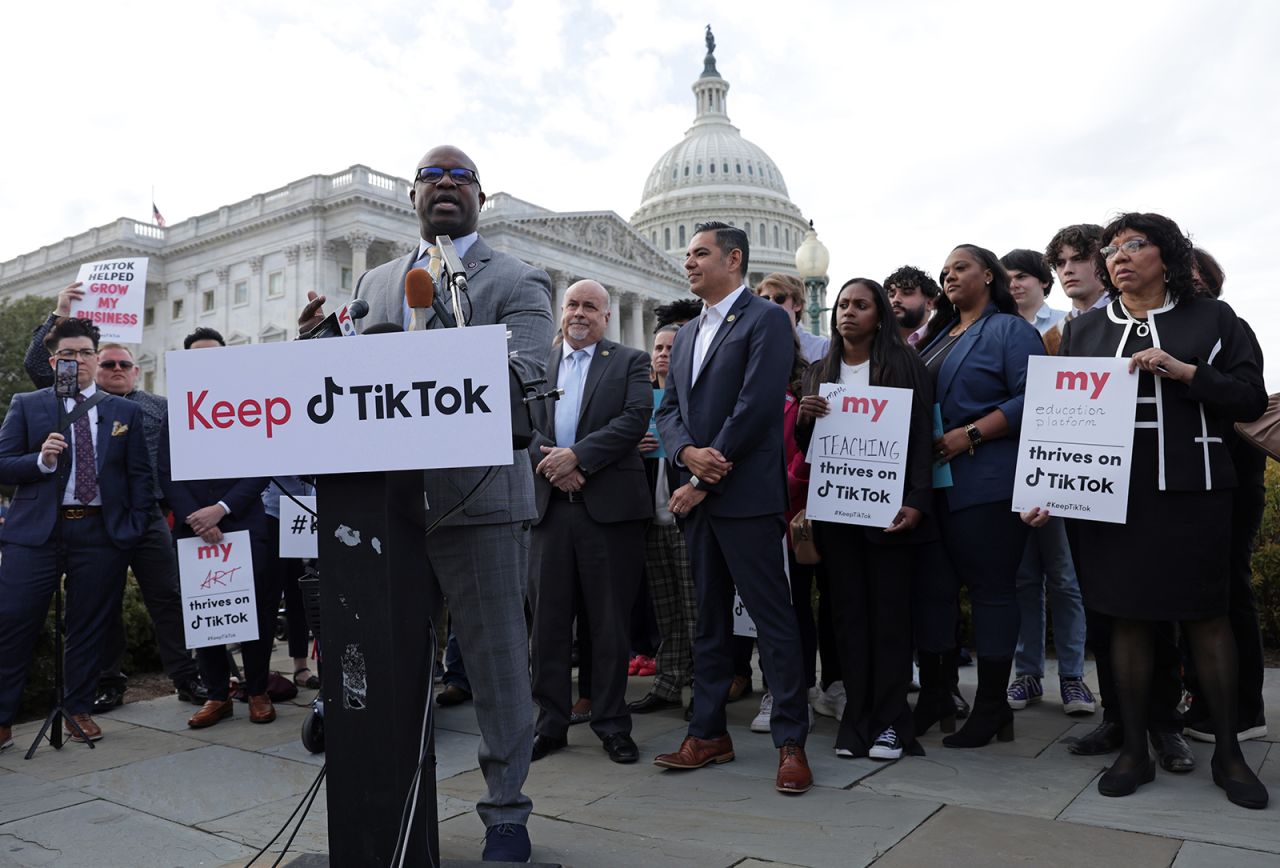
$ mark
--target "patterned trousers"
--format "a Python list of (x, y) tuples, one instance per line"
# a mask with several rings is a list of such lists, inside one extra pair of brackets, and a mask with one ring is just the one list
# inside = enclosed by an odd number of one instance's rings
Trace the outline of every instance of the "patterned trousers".
[(650, 524), (646, 534), (646, 571), (661, 638), (661, 642), (656, 658), (657, 673), (652, 688), (654, 694), (666, 700), (680, 700), (682, 687), (692, 682), (692, 651), (696, 620), (696, 605), (694, 585), (685, 539), (676, 525), (660, 525)]

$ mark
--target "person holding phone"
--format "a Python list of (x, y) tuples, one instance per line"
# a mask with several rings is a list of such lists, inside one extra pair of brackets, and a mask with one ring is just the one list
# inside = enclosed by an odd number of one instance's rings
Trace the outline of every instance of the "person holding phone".
[(129, 552), (145, 534), (154, 500), (152, 477), (139, 406), (96, 389), (99, 329), (87, 321), (66, 318), (53, 325), (46, 340), (50, 369), (75, 367), (75, 382), (63, 380), (68, 394), (62, 398), (51, 388), (15, 395), (0, 430), (0, 484), (18, 485), (6, 523), (0, 528), (0, 751), (12, 744), (11, 725), (18, 709), (36, 639), (42, 627), (57, 583), (65, 571), (67, 588), (64, 709), (70, 719), (65, 725), (74, 741), (97, 741), (103, 733), (90, 716), (108, 618), (119, 606)]

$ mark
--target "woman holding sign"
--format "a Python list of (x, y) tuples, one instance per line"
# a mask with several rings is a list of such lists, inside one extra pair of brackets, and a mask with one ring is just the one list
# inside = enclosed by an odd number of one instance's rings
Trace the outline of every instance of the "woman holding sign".
[[(1216, 736), (1211, 775), (1232, 802), (1250, 808), (1264, 808), (1269, 795), (1242, 755), (1237, 738), (1237, 648), (1228, 617), (1233, 490), (1238, 482), (1226, 443), (1233, 422), (1255, 420), (1267, 407), (1267, 395), (1249, 337), (1229, 305), (1195, 294), (1192, 245), (1173, 221), (1158, 214), (1124, 213), (1104, 229), (1098, 265), (1112, 300), (1106, 308), (1075, 319), (1064, 331), (1060, 355), (1128, 358), (1139, 383), (1126, 524), (1076, 520), (1078, 569), (1086, 607), (1112, 617), (1112, 666), (1123, 719), (1124, 743), (1121, 754), (1097, 784), (1102, 795), (1123, 796), (1155, 778), (1146, 743), (1148, 701), (1153, 673), (1152, 627), (1159, 621), (1181, 621), (1190, 642), (1200, 685), (1199, 698), (1208, 706)], [(1048, 514), (1038, 508), (1027, 514), (1028, 523), (1042, 524)]]
[(869, 756), (875, 759), (897, 759), (916, 742), (907, 696), (911, 673), (912, 627), (911, 594), (916, 546), (936, 536), (936, 530), (928, 515), (932, 498), (931, 420), (932, 388), (920, 357), (904, 343), (884, 289), (874, 281), (857, 277), (842, 286), (831, 314), (831, 334), (836, 335), (825, 356), (806, 370), (796, 426), (797, 443), (806, 451), (813, 436), (814, 420), (831, 413), (830, 401), (819, 395), (821, 384), (838, 383), (856, 389), (872, 386), (911, 390), (909, 435), (901, 446), (907, 450), (901, 506), (888, 528), (814, 520), (815, 539), (827, 570), (835, 631), (847, 700), (836, 743), (837, 755), (848, 757)]
[[(1038, 331), (1018, 315), (1006, 272), (993, 252), (974, 245), (961, 245), (951, 252), (940, 275), (943, 292), (936, 300), (936, 313), (920, 345), (922, 358), (933, 378), (944, 433), (933, 443), (936, 460), (949, 463), (953, 484), (936, 493), (936, 511), (946, 554), (958, 581), (969, 588), (978, 661), (978, 689), (972, 713), (961, 730), (943, 739), (946, 747), (971, 748), (986, 746), (994, 736), (1005, 742), (1013, 738), (1013, 716), (1005, 695), (1021, 623), (1016, 594), (1016, 578), (1028, 531), (1012, 511), (1012, 494), (1028, 357), (1045, 353)], [(922, 693), (928, 685), (922, 662)]]

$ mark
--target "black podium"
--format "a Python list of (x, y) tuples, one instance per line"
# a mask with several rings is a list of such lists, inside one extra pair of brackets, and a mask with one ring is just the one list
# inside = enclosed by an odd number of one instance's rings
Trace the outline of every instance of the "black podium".
[[(428, 671), (434, 654), (429, 623), (435, 613), (423, 575), (427, 544), (422, 471), (327, 475), (317, 481), (317, 491), (325, 731), (330, 863), (335, 868), (390, 864), (422, 745), (424, 712), (434, 690)], [(410, 829), (405, 866), (439, 865), (434, 754), (434, 745), (428, 745), (429, 757), (422, 773)]]

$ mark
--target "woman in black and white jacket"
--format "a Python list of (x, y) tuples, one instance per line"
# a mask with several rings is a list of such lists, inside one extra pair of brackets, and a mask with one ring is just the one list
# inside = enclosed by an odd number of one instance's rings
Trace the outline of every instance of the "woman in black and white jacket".
[[(1099, 266), (1112, 299), (1109, 305), (1074, 319), (1064, 331), (1059, 355), (1127, 357), (1140, 376), (1126, 525), (1074, 520), (1077, 566), (1086, 607), (1113, 617), (1112, 656), (1126, 740), (1118, 759), (1099, 780), (1098, 791), (1107, 796), (1125, 796), (1154, 778), (1155, 765), (1148, 756), (1146, 719), (1153, 667), (1152, 625), (1161, 621), (1180, 621), (1189, 637), (1205, 700), (1212, 714), (1216, 739), (1212, 767), (1214, 780), (1236, 804), (1254, 808), (1265, 807), (1269, 796), (1242, 756), (1237, 739), (1236, 645), (1227, 616), (1232, 494), (1237, 478), (1224, 441), (1233, 422), (1256, 419), (1265, 409), (1268, 398), (1250, 340), (1230, 306), (1195, 294), (1192, 281), (1192, 245), (1173, 221), (1161, 215), (1130, 213), (1115, 219), (1103, 232)], [(1045, 515), (1039, 509), (1027, 517), (1034, 525)]]

